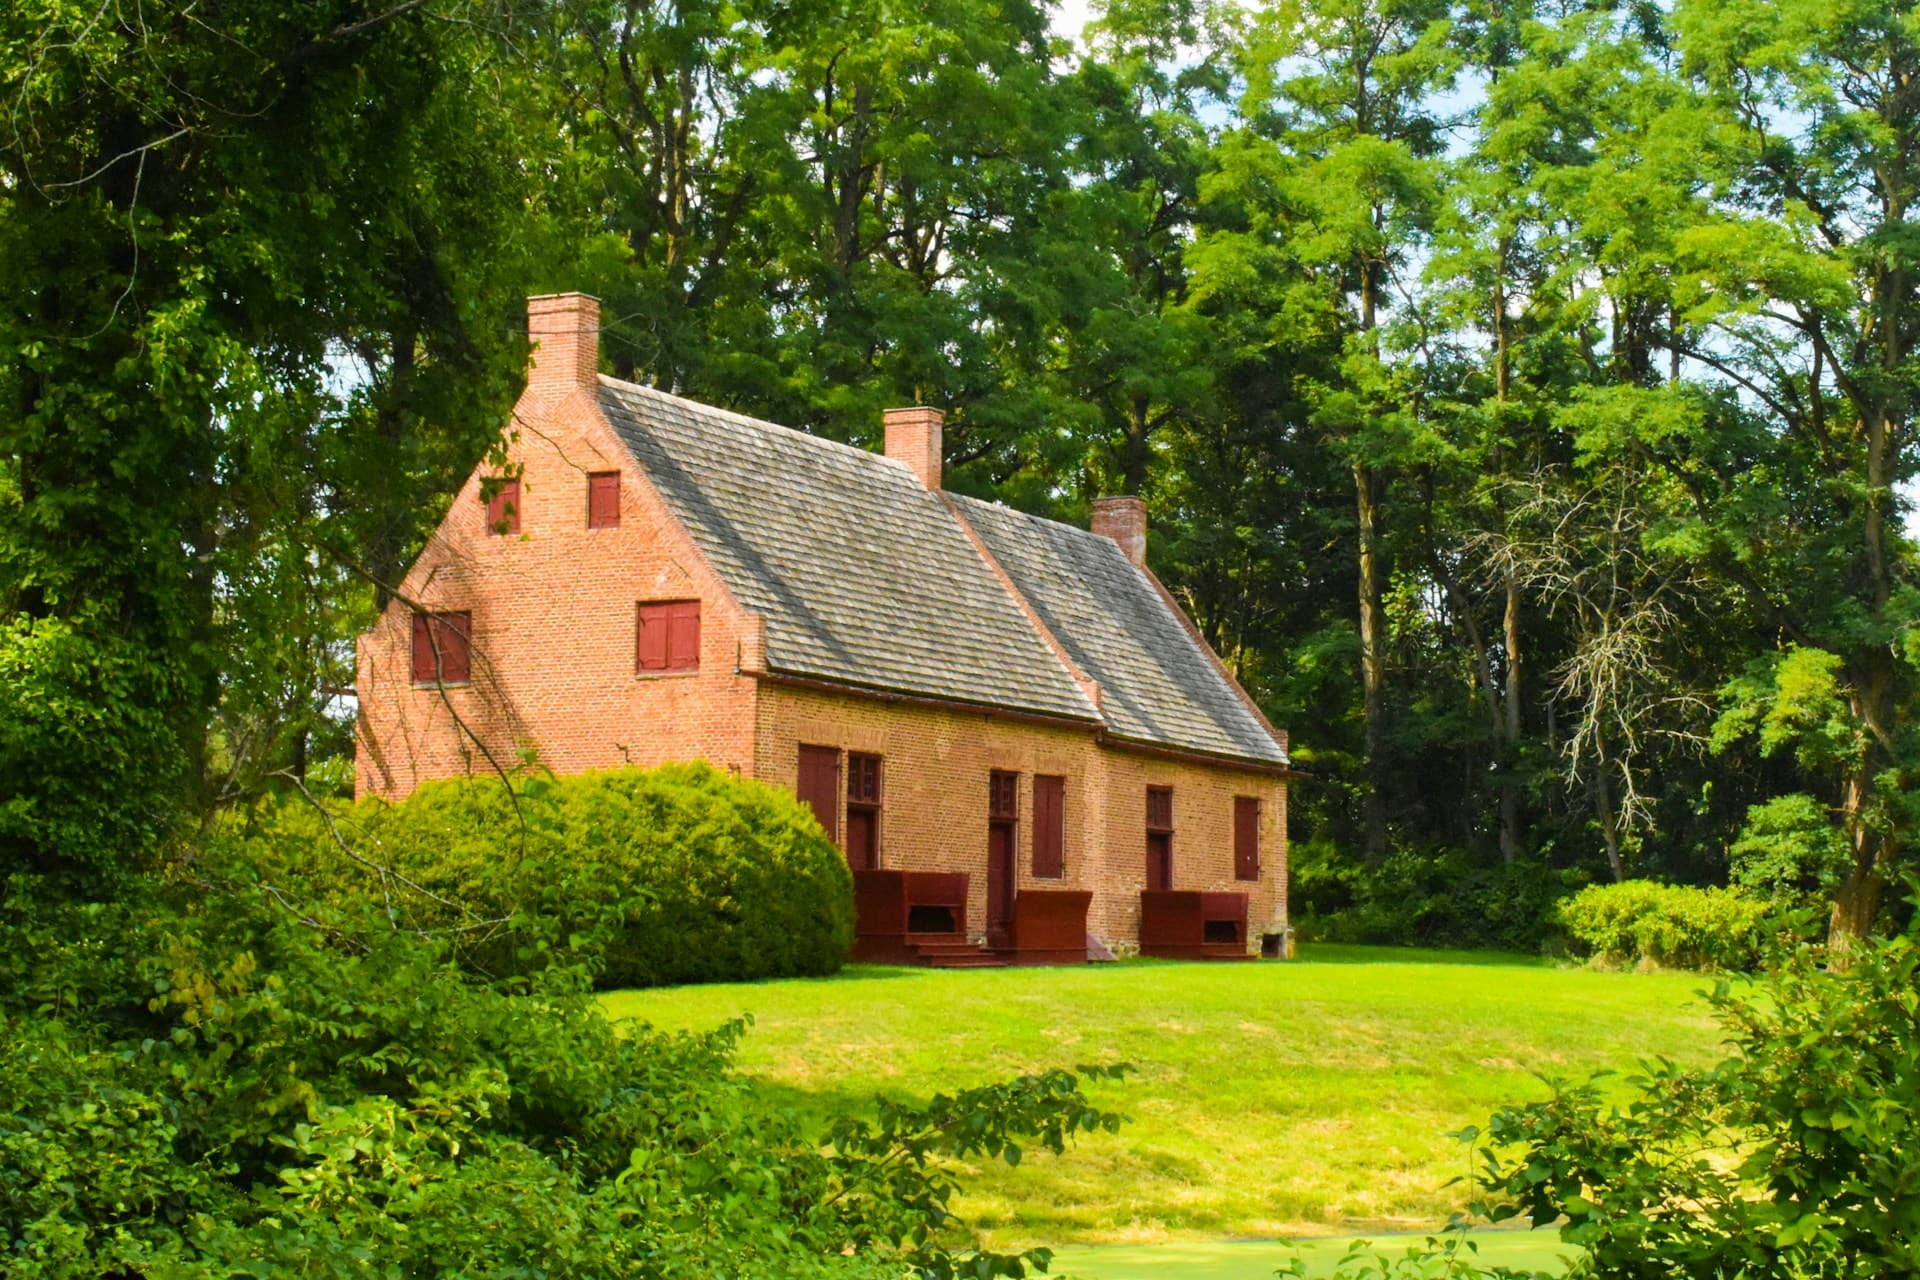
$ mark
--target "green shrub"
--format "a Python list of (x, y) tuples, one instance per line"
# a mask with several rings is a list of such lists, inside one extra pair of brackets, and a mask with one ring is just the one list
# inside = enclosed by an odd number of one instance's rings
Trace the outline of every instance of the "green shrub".
[(268, 813), (254, 837), (267, 867), (302, 877), (340, 905), (365, 904), (407, 929), (450, 936), (467, 965), (489, 977), (520, 977), (554, 964), (586, 964), (603, 988), (827, 974), (842, 964), (852, 939), (851, 876), (839, 851), (827, 840), (807, 809), (786, 792), (698, 764), (521, 779), (510, 789), (495, 778), (430, 782), (398, 805), (366, 800), (335, 816), (301, 800)]
[(1864, 941), (1844, 972), (1829, 968), (1817, 948), (1796, 948), (1756, 985), (1724, 983), (1707, 996), (1731, 1050), (1722, 1061), (1700, 1068), (1651, 1063), (1625, 1100), (1615, 1079), (1556, 1084), (1551, 1099), (1498, 1112), (1479, 1140), (1476, 1213), (1497, 1221), (1523, 1216), (1540, 1226), (1558, 1222), (1562, 1241), (1587, 1251), (1573, 1275), (1608, 1277), (1742, 1277), (1748, 1280), (1862, 1280), (1920, 1275), (1920, 1210), (1915, 1155), (1920, 1139), (1920, 1020), (1914, 1015), (1920, 982), (1920, 937), (1911, 926), (1903, 936)]
[(105, 1275), (227, 1280), (231, 1277), (540, 1276), (561, 1280), (640, 1275), (665, 1280), (774, 1276), (805, 1280), (1022, 1275), (1018, 1259), (971, 1250), (947, 1210), (960, 1160), (1019, 1159), (1023, 1144), (1057, 1151), (1079, 1134), (1113, 1129), (1117, 1118), (1088, 1106), (1075, 1075), (1053, 1070), (912, 1106), (878, 1102), (875, 1121), (843, 1123), (828, 1136), (801, 1127), (786, 1100), (731, 1071), (737, 1023), (699, 1037), (617, 1028), (564, 971), (550, 971), (518, 995), (472, 980), (446, 961), (442, 942), (332, 911), (285, 878), (268, 889), (225, 851), (201, 856), (186, 882), (164, 889), (136, 884), (110, 905), (68, 902), (23, 878), (0, 882), (0, 1274), (11, 1280), (88, 1280)]
[(1648, 963), (1674, 968), (1747, 971), (1757, 968), (1769, 946), (1782, 934), (1784, 924), (1773, 903), (1729, 889), (1668, 885), (1646, 880), (1630, 880), (1615, 884), (1590, 886), (1560, 904), (1559, 916), (1577, 952), (1617, 964)]
[(1369, 866), (1326, 840), (1296, 844), (1290, 856), (1289, 908), (1301, 936), (1309, 941), (1486, 948), (1534, 954), (1557, 940), (1555, 902), (1586, 882), (1585, 873), (1547, 868), (1534, 859), (1490, 866), (1460, 848), (1398, 848), (1377, 866)]

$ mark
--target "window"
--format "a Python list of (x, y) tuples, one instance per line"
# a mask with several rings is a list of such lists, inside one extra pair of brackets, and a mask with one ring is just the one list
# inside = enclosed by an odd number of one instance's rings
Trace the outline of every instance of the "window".
[(1145, 888), (1149, 891), (1171, 890), (1172, 884), (1173, 788), (1150, 786), (1146, 792), (1146, 861)]
[(700, 605), (698, 600), (638, 604), (637, 609), (637, 672), (641, 674), (697, 671), (699, 667)]
[(1259, 827), (1261, 811), (1260, 800), (1250, 797), (1235, 797), (1233, 816), (1234, 862), (1236, 880), (1257, 881), (1260, 875), (1259, 839)]
[(989, 773), (989, 819), (995, 821), (1014, 821), (1017, 817), (1017, 799), (1018, 773), (995, 770)]
[(873, 870), (879, 867), (879, 831), (883, 781), (882, 762), (878, 756), (849, 753), (847, 757), (847, 836), (844, 848), (850, 865), (854, 870)]
[(1065, 777), (1036, 775), (1034, 779), (1032, 874), (1038, 878), (1061, 878), (1064, 873), (1064, 801)]
[(470, 681), (470, 613), (464, 611), (430, 614), (414, 613), (412, 621), (412, 681), (414, 685), (465, 684)]
[(499, 535), (516, 534), (520, 532), (521, 492), (521, 481), (517, 478), (498, 478), (483, 486), (483, 491), (494, 483), (498, 486), (488, 501), (487, 520), (489, 533)]
[(587, 528), (614, 528), (620, 525), (620, 472), (607, 472), (588, 474), (588, 501)]
[(839, 752), (837, 748), (801, 744), (799, 748), (797, 797), (810, 808), (829, 840), (838, 842)]

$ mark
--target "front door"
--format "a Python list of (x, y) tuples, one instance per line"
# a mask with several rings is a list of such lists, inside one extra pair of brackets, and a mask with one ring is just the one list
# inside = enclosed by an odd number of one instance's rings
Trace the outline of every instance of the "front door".
[(1150, 891), (1162, 891), (1170, 889), (1172, 880), (1171, 871), (1171, 834), (1163, 832), (1152, 832), (1147, 835), (1146, 889)]
[(995, 946), (1011, 945), (1011, 940), (1016, 882), (1014, 825), (1010, 822), (992, 821), (989, 827), (989, 845), (987, 865), (987, 929), (989, 944)]

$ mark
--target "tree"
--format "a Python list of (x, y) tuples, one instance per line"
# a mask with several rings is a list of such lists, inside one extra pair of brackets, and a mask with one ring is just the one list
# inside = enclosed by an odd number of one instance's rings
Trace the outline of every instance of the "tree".
[[(497, 433), (526, 347), (513, 321), (540, 227), (539, 114), (527, 111), (511, 53), (531, 14), (455, 0), (390, 8), (338, 0), (227, 6), (216, 30), (189, 4), (111, 11), (53, 0), (0, 15), (0, 82), (12, 107), (0, 143), (0, 611), (0, 867), (122, 873), (205, 810), (225, 778), (273, 755), (318, 718), (313, 685), (336, 631), (322, 615), (338, 601), (342, 575), (391, 584), (440, 494)], [(264, 740), (210, 737), (211, 711), (222, 701), (256, 720)]]

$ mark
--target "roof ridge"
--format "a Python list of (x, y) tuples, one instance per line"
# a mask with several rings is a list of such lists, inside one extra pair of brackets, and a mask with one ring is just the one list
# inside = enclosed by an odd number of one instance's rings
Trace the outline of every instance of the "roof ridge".
[(641, 393), (645, 397), (666, 401), (700, 414), (718, 417), (735, 424), (758, 428), (767, 428), (828, 451), (838, 451), (874, 462), (904, 468), (905, 464), (870, 449), (840, 441), (805, 430), (757, 417), (605, 374), (599, 374), (599, 379), (604, 388)]

